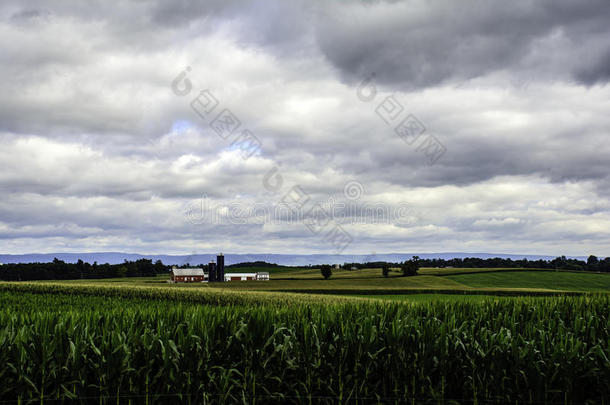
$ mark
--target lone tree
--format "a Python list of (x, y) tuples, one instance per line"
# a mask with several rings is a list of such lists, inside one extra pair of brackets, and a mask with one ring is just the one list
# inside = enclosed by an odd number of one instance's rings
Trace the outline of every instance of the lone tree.
[(411, 260), (406, 261), (401, 265), (401, 269), (403, 274), (403, 276), (414, 276), (416, 275), (419, 268), (418, 261), (418, 257), (414, 256)]
[(387, 278), (389, 276), (390, 268), (388, 264), (384, 264), (382, 267), (382, 275)]
[(326, 264), (321, 266), (321, 273), (324, 278), (325, 279), (329, 279), (332, 275), (332, 267), (329, 265)]

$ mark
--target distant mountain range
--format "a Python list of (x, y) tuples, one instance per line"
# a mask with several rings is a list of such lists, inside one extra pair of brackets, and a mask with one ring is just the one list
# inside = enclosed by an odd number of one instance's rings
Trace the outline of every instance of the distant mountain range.
[[(378, 261), (399, 262), (409, 259), (415, 255), (423, 259), (428, 258), (438, 258), (445, 259), (470, 257), (485, 258), (493, 258), (497, 257), (518, 260), (525, 258), (529, 260), (552, 260), (557, 256), (483, 253), (446, 252), (448, 253), (396, 253), (361, 255), (318, 254), (302, 255), (280, 254), (225, 254), (225, 264), (232, 264), (246, 262), (262, 261), (289, 266), (296, 266), (353, 262), (357, 263)], [(18, 263), (51, 262), (54, 258), (72, 263), (76, 262), (80, 259), (86, 262), (108, 263), (113, 264), (121, 263), (126, 260), (133, 261), (144, 258), (146, 259), (159, 260), (168, 265), (197, 264), (206, 264), (216, 259), (216, 254), (170, 255), (153, 255), (112, 252), (100, 252), (98, 253), (66, 253), (26, 254), (16, 255), (0, 254), (0, 263)], [(566, 256), (575, 259), (586, 260), (587, 256)]]

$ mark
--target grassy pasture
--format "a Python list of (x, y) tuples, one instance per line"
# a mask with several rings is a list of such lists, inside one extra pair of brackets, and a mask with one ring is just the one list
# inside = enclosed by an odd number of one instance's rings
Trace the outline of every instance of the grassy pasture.
[(543, 271), (525, 271), (523, 272), (491, 272), (450, 275), (442, 277), (469, 287), (474, 288), (496, 287), (497, 288), (544, 288), (553, 290), (568, 291), (610, 291), (610, 274), (586, 273)]
[(146, 278), (123, 278), (94, 280), (42, 281), (38, 283), (71, 285), (75, 284), (153, 287), (162, 288), (193, 290), (236, 291), (260, 291), (325, 294), (354, 295), (391, 295), (396, 299), (396, 295), (417, 293), (428, 294), (436, 292), (440, 294), (453, 293), (484, 295), (504, 295), (597, 292), (610, 293), (610, 274), (582, 273), (547, 270), (499, 269), (480, 268), (448, 269), (426, 268), (420, 269), (420, 274), (413, 277), (401, 277), (398, 269), (393, 269), (388, 278), (381, 277), (381, 269), (343, 270), (335, 270), (331, 279), (323, 280), (318, 269), (288, 268), (281, 268), (279, 272), (271, 274), (271, 280), (266, 282), (188, 283), (171, 285), (167, 283), (168, 276), (162, 276)]
[(334, 270), (332, 278), (328, 280), (323, 280), (318, 269), (300, 269), (276, 275), (269, 282), (259, 283), (234, 283), (212, 284), (211, 288), (236, 289), (241, 290), (296, 291), (361, 290), (377, 291), (384, 290), (444, 290), (469, 291), (502, 290), (508, 292), (518, 290), (526, 292), (551, 292), (556, 291), (569, 292), (610, 292), (610, 274), (568, 272), (539, 269), (502, 269), (480, 268), (448, 269), (422, 268), (416, 277), (402, 277), (398, 269), (393, 269), (388, 278), (381, 277), (381, 269), (343, 270)]

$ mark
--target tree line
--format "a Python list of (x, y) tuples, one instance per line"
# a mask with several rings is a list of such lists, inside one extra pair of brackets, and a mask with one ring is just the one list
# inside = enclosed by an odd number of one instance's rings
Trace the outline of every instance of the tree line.
[[(533, 260), (523, 259), (515, 260), (508, 258), (487, 258), (485, 259), (472, 257), (445, 259), (424, 259), (414, 256), (412, 260), (416, 262), (417, 267), (452, 268), (509, 268), (540, 269), (574, 270), (579, 271), (610, 272), (610, 257), (601, 259), (591, 254), (586, 261), (582, 260), (568, 258), (561, 256), (551, 260)], [(342, 268), (348, 270), (370, 268), (383, 268), (384, 266), (395, 267), (401, 267), (404, 263), (396, 263), (380, 261), (375, 262), (357, 263), (343, 263)]]
[[(418, 256), (414, 256), (412, 259), (404, 261), (405, 262), (394, 264), (396, 263), (379, 262), (378, 265), (372, 266), (369, 267), (380, 267), (382, 276), (388, 278), (392, 267), (398, 267), (400, 270), (401, 276), (405, 277), (410, 276), (416, 276), (419, 269), (418, 260)], [(322, 264), (320, 268), (321, 273), (324, 279), (328, 279), (332, 276), (332, 272), (333, 266), (326, 264)]]
[(170, 267), (165, 265), (159, 260), (153, 263), (150, 259), (141, 259), (134, 261), (125, 261), (119, 264), (99, 264), (95, 262), (91, 264), (79, 260), (75, 263), (67, 263), (56, 258), (52, 262), (46, 263), (28, 263), (6, 264), (0, 266), (0, 280), (9, 281), (50, 280), (87, 279), (117, 278), (120, 277), (150, 277), (159, 274), (167, 274)]
[[(75, 263), (67, 263), (56, 258), (50, 263), (28, 263), (6, 264), (0, 266), (0, 280), (9, 281), (86, 279), (94, 279), (128, 277), (149, 277), (161, 274), (167, 274), (170, 270), (170, 266), (165, 265), (159, 260), (153, 263), (151, 259), (141, 259), (134, 261), (125, 261), (119, 264), (97, 264), (97, 262), (90, 264), (81, 260)], [(387, 277), (391, 268), (399, 268), (403, 276), (409, 276), (416, 275), (418, 269), (422, 267), (453, 268), (527, 268), (603, 272), (610, 272), (610, 257), (601, 259), (591, 254), (586, 261), (567, 258), (563, 256), (550, 260), (530, 260), (526, 259), (516, 260), (500, 258), (491, 258), (483, 259), (474, 257), (446, 259), (423, 259), (416, 256), (403, 262), (394, 263), (381, 261), (361, 263), (344, 263), (341, 267), (345, 269), (381, 268), (383, 276)], [(226, 267), (278, 267), (274, 264), (260, 261), (236, 264)], [(332, 267), (324, 264), (321, 269), (322, 275), (328, 279), (332, 274)], [(208, 265), (200, 264), (196, 266), (207, 270)], [(191, 265), (187, 263), (177, 267), (190, 267)], [(320, 266), (313, 266), (308, 267), (316, 268)]]
[[(273, 263), (269, 263), (264, 261), (256, 261), (252, 262), (244, 262), (227, 265), (224, 267), (228, 269), (231, 268), (257, 268), (266, 267), (273, 268), (284, 267), (288, 266), (281, 266), (277, 264)], [(209, 264), (204, 264), (202, 263), (194, 265), (188, 262), (182, 264), (174, 266), (179, 269), (194, 268), (200, 268), (205, 271), (209, 271)]]

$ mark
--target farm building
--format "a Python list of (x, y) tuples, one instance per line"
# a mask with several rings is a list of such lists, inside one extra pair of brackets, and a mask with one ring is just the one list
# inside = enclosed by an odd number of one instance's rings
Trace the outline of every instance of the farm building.
[(268, 281), (270, 277), (268, 272), (236, 273), (225, 273), (224, 261), (224, 257), (221, 252), (217, 257), (216, 263), (210, 262), (208, 267), (209, 271), (207, 272), (200, 268), (191, 268), (179, 269), (173, 266), (171, 273), (169, 283), (195, 282), (206, 282), (239, 281)]
[[(189, 268), (183, 269), (173, 268), (171, 272), (169, 283), (184, 283), (207, 282), (209, 281), (209, 274), (204, 272), (202, 268)], [(268, 272), (255, 272), (251, 273), (224, 273), (224, 282), (235, 281), (268, 281), (270, 277)]]
[(168, 283), (184, 283), (207, 282), (250, 281), (268, 281), (270, 277), (268, 272), (234, 273), (224, 273), (224, 257), (221, 253), (217, 258), (217, 263), (210, 262), (208, 267), (209, 271), (207, 272), (200, 268), (188, 268), (180, 269), (173, 266)]
[(189, 282), (202, 282), (207, 281), (207, 274), (205, 274), (203, 269), (199, 268), (188, 268), (184, 269), (172, 268), (170, 276), (170, 283)]
[(254, 273), (225, 273), (225, 281), (269, 281), (269, 272), (256, 272)]

